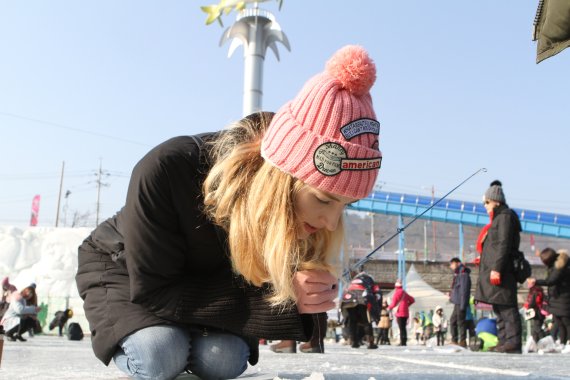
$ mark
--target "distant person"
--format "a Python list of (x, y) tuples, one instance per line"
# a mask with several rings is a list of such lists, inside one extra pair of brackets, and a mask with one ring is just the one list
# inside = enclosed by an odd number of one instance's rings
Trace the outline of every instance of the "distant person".
[(433, 320), (434, 310), (430, 310), (430, 311), (424, 314), (423, 323), (423, 341), (425, 345), (433, 335), (434, 333), (434, 329)]
[(379, 334), (377, 340), (377, 344), (384, 345), (390, 345), (390, 330), (392, 323), (391, 313), (388, 309), (388, 304), (386, 300), (383, 300), (382, 305), (380, 316), (380, 321), (378, 325), (379, 329)]
[(422, 343), (423, 341), (423, 322), (425, 318), (423, 312), (424, 311), (420, 312), (416, 312), (416, 313), (413, 318), (412, 323), (412, 329), (415, 335), (416, 344), (418, 345)]
[(56, 327), (58, 327), (58, 336), (62, 337), (63, 335), (63, 329), (67, 322), (73, 316), (73, 312), (71, 309), (67, 309), (63, 311), (57, 311), (55, 314), (54, 319), (50, 322), (49, 327), (50, 332), (52, 330)]
[(454, 306), (452, 314), (450, 318), (451, 340), (451, 344), (456, 344), (462, 347), (467, 347), (466, 337), (467, 325), (466, 327), (467, 314), (470, 308), (470, 301), (471, 283), (470, 274), (471, 270), (463, 264), (459, 258), (455, 257), (450, 260), (450, 268), (454, 274), (451, 286), (450, 301)]
[(40, 323), (39, 314), (43, 311), (39, 304), (38, 303), (37, 291), (37, 287), (36, 283), (32, 283), (28, 286), (34, 290), (33, 293), (32, 297), (28, 300), (27, 301), (27, 305), (30, 306), (34, 306), (39, 308), (38, 315), (37, 313), (34, 317), (34, 323), (33, 328), (32, 328), (28, 330), (28, 334), (32, 337), (36, 334), (38, 334), (42, 332), (42, 327)]
[(359, 274), (355, 274), (341, 300), (341, 310), (347, 321), (351, 344), (351, 348), (360, 348), (361, 342), (359, 331), (363, 329), (364, 334), (367, 338), (367, 349), (374, 349), (379, 348), (374, 341), (372, 322), (379, 322), (382, 300), (382, 295), (380, 289), (371, 276), (362, 270)]
[(376, 77), (376, 66), (363, 47), (350, 45), (332, 55), (323, 72), (310, 79), (296, 97), (281, 107), (276, 113), (258, 112), (245, 117), (224, 130), (200, 135), (175, 137), (155, 147), (137, 163), (131, 175), (124, 208), (113, 217), (101, 223), (79, 247), (77, 285), (91, 330), (92, 347), (97, 357), (107, 366), (112, 359), (120, 370), (137, 379), (170, 379), (187, 369), (200, 378), (236, 378), (259, 359), (259, 339), (308, 341), (315, 327), (312, 315), (335, 308), (341, 247), (343, 238), (342, 216), (347, 205), (365, 197), (372, 191), (380, 166), (379, 136), (380, 126), (374, 111), (370, 91)]
[(475, 330), (476, 313), (474, 305), (474, 297), (472, 294), (470, 297), (469, 306), (466, 311), (465, 328), (467, 333), (468, 333), (470, 344), (474, 342), (473, 341), (477, 336)]
[(31, 287), (26, 287), (20, 293), (16, 292), (12, 293), (9, 299), (10, 305), (1, 322), (6, 332), (6, 336), (8, 340), (25, 342), (26, 340), (22, 335), (33, 329), (36, 323), (36, 316), (40, 309), (39, 307), (31, 305), (27, 303), (35, 297), (35, 288)]
[(535, 343), (544, 337), (544, 332), (542, 328), (545, 318), (543, 310), (544, 293), (542, 287), (536, 284), (536, 279), (530, 278), (526, 280), (529, 290), (526, 301), (524, 305), (525, 313), (525, 319), (530, 322), (531, 337)]
[(517, 304), (517, 283), (514, 273), (513, 255), (519, 250), (521, 226), (519, 219), (516, 213), (508, 207), (503, 190), (501, 182), (493, 181), (484, 196), (484, 206), (490, 217), (491, 222), (483, 228), (477, 242), (477, 247), (481, 249), (481, 254), (479, 274), (475, 297), (476, 302), (483, 302), (491, 305), (496, 316), (497, 326), (498, 345), (490, 351), (505, 353), (522, 353), (522, 325)]
[(402, 287), (402, 283), (399, 278), (395, 283), (395, 289), (390, 306), (389, 305), (388, 310), (396, 309), (395, 315), (399, 329), (400, 338), (400, 342), (399, 346), (407, 346), (407, 324), (409, 317), (409, 306), (415, 302), (415, 299), (405, 291)]
[(439, 305), (437, 305), (434, 314), (432, 318), (433, 327), (436, 338), (437, 346), (443, 346), (445, 341), (445, 337), (447, 330), (447, 321), (444, 312), (443, 308)]
[(2, 281), (2, 295), (0, 303), (0, 319), (1, 319), (7, 310), (9, 306), (9, 299), (12, 293), (16, 292), (16, 290), (17, 290), (15, 286), (9, 282), (9, 278), (5, 277)]
[(558, 334), (561, 344), (566, 346), (564, 352), (570, 352), (570, 275), (570, 262), (567, 250), (560, 250), (557, 252), (551, 248), (546, 248), (539, 253), (541, 260), (547, 268), (547, 275), (546, 279), (530, 279), (531, 283), (533, 280), (537, 286), (548, 286), (548, 304), (547, 309), (553, 316), (554, 323), (558, 328)]

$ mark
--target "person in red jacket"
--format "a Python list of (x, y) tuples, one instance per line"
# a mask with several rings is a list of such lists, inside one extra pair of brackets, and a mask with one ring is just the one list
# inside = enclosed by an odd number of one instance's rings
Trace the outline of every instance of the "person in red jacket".
[(399, 346), (407, 346), (407, 323), (409, 316), (409, 306), (415, 302), (415, 299), (405, 291), (402, 287), (402, 283), (400, 279), (398, 279), (395, 284), (395, 291), (390, 305), (387, 310), (397, 309), (395, 314), (400, 334), (400, 342)]
[(526, 311), (525, 314), (525, 318), (531, 321), (531, 335), (534, 341), (537, 342), (545, 335), (542, 327), (545, 317), (542, 312), (542, 308), (544, 299), (544, 292), (541, 286), (536, 285), (536, 279), (530, 277), (527, 281), (529, 292), (524, 307)]

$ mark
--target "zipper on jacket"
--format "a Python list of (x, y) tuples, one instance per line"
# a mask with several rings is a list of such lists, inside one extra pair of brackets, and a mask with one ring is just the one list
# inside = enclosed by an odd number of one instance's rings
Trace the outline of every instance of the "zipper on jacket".
[(531, 40), (535, 41), (538, 39), (539, 25), (538, 25), (540, 21), (542, 14), (544, 6), (544, 0), (539, 0), (539, 2), (536, 13), (533, 25), (533, 39)]
[(203, 337), (207, 337), (208, 335), (207, 327), (206, 329), (205, 326), (202, 330), (202, 335)]

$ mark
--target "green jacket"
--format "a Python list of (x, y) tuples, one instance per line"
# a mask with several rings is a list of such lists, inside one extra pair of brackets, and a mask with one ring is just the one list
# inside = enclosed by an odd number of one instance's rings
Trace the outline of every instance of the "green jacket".
[(534, 27), (533, 40), (537, 40), (537, 63), (557, 54), (566, 48), (570, 46), (570, 0), (540, 0), (534, 22)]
[(497, 346), (498, 342), (498, 337), (490, 333), (484, 332), (482, 332), (477, 335), (483, 342), (483, 345), (481, 349), (481, 351), (486, 352), (491, 348)]

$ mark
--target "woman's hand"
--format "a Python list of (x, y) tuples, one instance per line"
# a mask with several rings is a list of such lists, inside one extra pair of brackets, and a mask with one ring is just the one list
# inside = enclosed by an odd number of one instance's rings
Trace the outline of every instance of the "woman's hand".
[(326, 271), (316, 270), (297, 271), (293, 277), (293, 282), (297, 298), (297, 308), (301, 314), (311, 314), (323, 312), (332, 309), (336, 306), (333, 300), (337, 295), (338, 280), (330, 273)]

